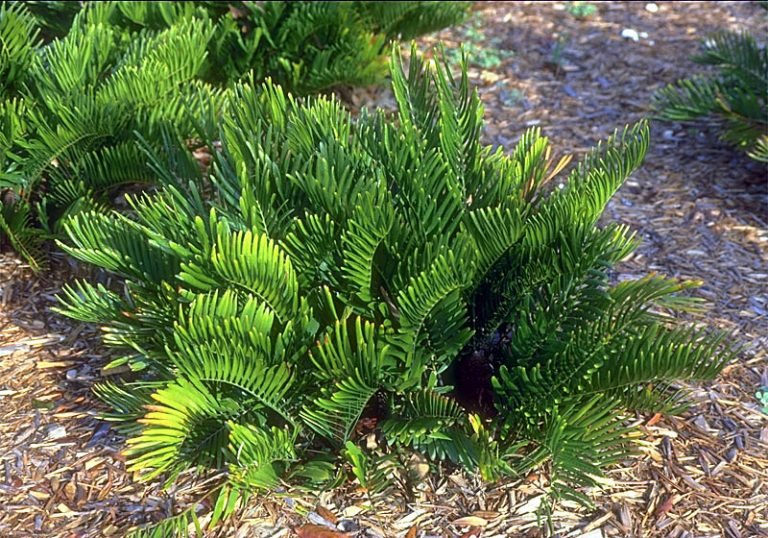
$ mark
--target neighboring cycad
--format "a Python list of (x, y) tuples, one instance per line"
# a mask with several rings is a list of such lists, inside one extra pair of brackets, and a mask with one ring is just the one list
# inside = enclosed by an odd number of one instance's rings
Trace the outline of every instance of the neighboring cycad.
[[(376, 489), (381, 452), (411, 450), (480, 470), (486, 479), (516, 476), (549, 462), (552, 495), (588, 500), (573, 488), (596, 483), (602, 467), (627, 453), (624, 411), (678, 409), (678, 380), (713, 378), (731, 356), (717, 334), (676, 326), (670, 312), (696, 304), (680, 293), (691, 285), (656, 276), (612, 284), (611, 267), (631, 252), (637, 242), (625, 226), (596, 224), (610, 197), (643, 159), (648, 141), (648, 127), (641, 122), (599, 146), (556, 187), (548, 188), (566, 161), (552, 162), (546, 139), (535, 129), (525, 132), (510, 155), (481, 146), (483, 108), (465, 73), (455, 82), (446, 67), (424, 65), (414, 50), (408, 74), (395, 59), (392, 72), (398, 114), (364, 112), (354, 120), (337, 101), (321, 98), (299, 102), (274, 85), (239, 84), (228, 98), (222, 120), (208, 113), (197, 135), (216, 151), (210, 175), (187, 175), (183, 148), (166, 148), (153, 162), (162, 176), (185, 179), (154, 194), (130, 197), (131, 213), (83, 212), (68, 220), (66, 252), (126, 280), (114, 290), (82, 281), (64, 290), (61, 311), (75, 319), (102, 324), (105, 343), (124, 352), (115, 365), (128, 365), (136, 374), (101, 384), (97, 389), (131, 437), (126, 451), (129, 469), (170, 480), (192, 466), (230, 469), (212, 520), (231, 512), (239, 495), (285, 481), (332, 484), (346, 459), (363, 486)], [(376, 432), (387, 445), (374, 452), (358, 445), (366, 431)], [(186, 525), (188, 514), (167, 524)], [(195, 109), (215, 109), (203, 100)]]
[(213, 97), (217, 91), (196, 80), (206, 59), (206, 48), (212, 32), (211, 24), (196, 20), (182, 22), (162, 31), (131, 38), (105, 21), (116, 8), (114, 4), (104, 3), (79, 12), (68, 35), (35, 52), (25, 73), (23, 90), (16, 96), (10, 93), (0, 107), (0, 190), (5, 189), (1, 224), (16, 249), (36, 267), (45, 261), (39, 248), (41, 237), (57, 233), (59, 218), (84, 209), (109, 207), (116, 193), (126, 185), (155, 183), (156, 176), (147, 165), (137, 134), (145, 138), (145, 146), (160, 148), (169, 134), (193, 133), (185, 102), (200, 92)]
[(663, 119), (675, 121), (689, 121), (709, 116), (724, 124), (723, 140), (746, 152), (754, 160), (768, 162), (768, 50), (763, 46), (759, 46), (753, 37), (747, 33), (721, 32), (704, 41), (704, 52), (694, 58), (698, 63), (720, 67), (720, 71), (717, 76), (699, 76), (682, 80), (657, 92), (654, 98), (654, 105)]

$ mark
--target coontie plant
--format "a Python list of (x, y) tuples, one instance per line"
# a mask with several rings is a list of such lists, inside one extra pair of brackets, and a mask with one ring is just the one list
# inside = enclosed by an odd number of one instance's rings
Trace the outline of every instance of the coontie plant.
[(679, 81), (657, 92), (654, 97), (654, 105), (662, 119), (674, 121), (690, 121), (709, 116), (723, 126), (722, 140), (746, 152), (754, 160), (768, 162), (768, 50), (763, 46), (759, 46), (751, 35), (744, 33), (721, 32), (705, 40), (703, 53), (694, 58), (698, 63), (719, 67), (719, 74), (711, 76), (699, 76)]
[[(487, 480), (520, 476), (543, 465), (549, 469), (551, 497), (590, 501), (577, 487), (598, 484), (602, 467), (624, 456), (628, 446), (625, 413), (632, 410), (675, 410), (681, 406), (680, 380), (712, 379), (731, 356), (718, 333), (676, 324), (672, 311), (697, 307), (685, 291), (693, 285), (656, 275), (619, 283), (611, 281), (611, 268), (637, 246), (634, 236), (623, 224), (596, 225), (609, 199), (643, 159), (649, 139), (645, 123), (630, 127), (601, 144), (553, 188), (566, 160), (553, 161), (547, 141), (536, 128), (525, 132), (510, 155), (482, 146), (483, 108), (465, 73), (455, 80), (444, 65), (425, 65), (414, 50), (407, 73), (396, 58), (391, 69), (398, 113), (366, 112), (353, 119), (334, 98), (297, 100), (272, 83), (236, 85), (219, 120), (204, 100), (194, 108), (205, 112), (198, 135), (213, 152), (213, 165), (204, 173), (185, 163), (183, 147), (168, 147), (152, 159), (158, 174), (179, 179), (156, 193), (129, 197), (130, 213), (82, 212), (68, 219), (65, 251), (124, 280), (118, 289), (80, 281), (61, 294), (61, 311), (74, 319), (101, 324), (105, 342), (123, 353), (110, 367), (129, 372), (98, 385), (97, 392), (114, 410), (108, 416), (128, 433), (127, 464), (147, 480), (162, 476), (169, 483), (188, 468), (227, 469), (211, 517), (215, 523), (251, 492), (286, 482), (328, 487), (344, 479), (347, 468), (371, 492), (385, 486), (397, 471), (397, 456), (409, 450), (479, 471)], [(187, 511), (162, 527), (182, 529), (196, 516)], [(378, 440), (374, 449), (361, 440), (371, 434)]]
[[(86, 208), (103, 208), (110, 205), (116, 192), (126, 185), (155, 183), (156, 178), (148, 166), (136, 136), (137, 132), (158, 149), (170, 132), (179, 137), (193, 132), (185, 104), (192, 96), (202, 92), (214, 98), (218, 90), (197, 80), (206, 59), (206, 49), (213, 29), (210, 24), (194, 19), (174, 25), (164, 30), (130, 39), (120, 30), (102, 21), (114, 6), (106, 4), (79, 11), (68, 35), (36, 51), (28, 61), (22, 86), (9, 93), (0, 105), (0, 188), (3, 198), (0, 226), (16, 249), (34, 266), (38, 267), (45, 261), (39, 246), (42, 238), (57, 233), (59, 218)], [(24, 14), (24, 7), (12, 8)]]

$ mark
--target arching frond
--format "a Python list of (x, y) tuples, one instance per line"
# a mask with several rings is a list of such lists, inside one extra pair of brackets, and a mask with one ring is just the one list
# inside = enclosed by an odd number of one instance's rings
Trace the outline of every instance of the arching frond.
[(477, 449), (467, 431), (468, 422), (465, 411), (453, 399), (430, 391), (416, 391), (408, 397), (399, 416), (387, 419), (381, 426), (389, 444), (410, 446), (433, 459), (447, 459), (464, 465), (468, 468), (476, 467), (478, 458)]
[(323, 384), (319, 396), (299, 413), (310, 429), (326, 438), (342, 444), (348, 440), (369, 401), (379, 390), (391, 383), (394, 364), (388, 346), (384, 345), (374, 326), (355, 317), (351, 333), (348, 321), (337, 321), (332, 330), (311, 353), (312, 361), (317, 366), (316, 375)]
[(264, 235), (256, 235), (250, 231), (230, 233), (227, 229), (220, 227), (216, 243), (213, 247), (209, 259), (202, 265), (195, 262), (183, 265), (179, 279), (192, 286), (204, 291), (230, 285), (252, 294), (267, 304), (284, 323), (297, 314), (299, 306), (298, 291), (298, 280), (289, 258), (277, 244)]

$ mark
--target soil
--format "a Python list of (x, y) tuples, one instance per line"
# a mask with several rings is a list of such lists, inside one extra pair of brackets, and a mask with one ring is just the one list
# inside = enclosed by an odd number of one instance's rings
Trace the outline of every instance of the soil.
[[(754, 393), (768, 382), (768, 177), (765, 168), (720, 142), (712, 121), (691, 125), (652, 121), (652, 144), (645, 163), (611, 200), (605, 219), (629, 224), (645, 241), (639, 250), (617, 268), (617, 279), (630, 279), (653, 272), (704, 282), (694, 293), (710, 302), (706, 322), (728, 330), (744, 347), (738, 358), (715, 382), (692, 388), (693, 407), (680, 417), (637, 416), (639, 455), (609, 470), (605, 489), (591, 492), (597, 505), (592, 512), (564, 503), (552, 515), (558, 535), (565, 537), (768, 537), (768, 416), (762, 411)], [(473, 63), (470, 74), (486, 106), (486, 141), (510, 151), (526, 127), (537, 127), (550, 138), (555, 153), (579, 157), (616, 129), (650, 115), (651, 94), (664, 85), (706, 69), (689, 60), (703, 37), (719, 29), (749, 30), (761, 41), (768, 35), (768, 11), (750, 2), (515, 2), (503, 3), (479, 2), (469, 22), (419, 42), (423, 49), (440, 40), (450, 56), (464, 42)], [(51, 310), (62, 284), (83, 272), (61, 254), (54, 254), (50, 272), (37, 276), (10, 254), (0, 256), (0, 532), (7, 536), (123, 536), (131, 526), (165, 517), (201, 498), (206, 481), (190, 472), (168, 492), (158, 483), (139, 483), (123, 469), (122, 438), (96, 416), (101, 409), (91, 390), (110, 354), (100, 346), (96, 328), (66, 320)], [(413, 492), (390, 491), (376, 499), (352, 488), (315, 496), (284, 492), (255, 500), (214, 534), (218, 536), (292, 536), (294, 527), (337, 519), (354, 536), (469, 536), (474, 528), (476, 536), (544, 536), (544, 530), (534, 516), (547, 480), (544, 473), (511, 483), (484, 485), (478, 478), (448, 470), (427, 474), (427, 463), (413, 459)], [(391, 95), (385, 89), (354, 93), (356, 103), (391, 105)]]

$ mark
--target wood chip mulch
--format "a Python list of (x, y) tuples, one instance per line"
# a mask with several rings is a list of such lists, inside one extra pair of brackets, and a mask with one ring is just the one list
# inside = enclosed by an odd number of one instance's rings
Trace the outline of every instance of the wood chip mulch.
[[(651, 148), (644, 165), (611, 200), (606, 217), (630, 225), (645, 241), (637, 253), (618, 268), (618, 278), (632, 278), (652, 271), (705, 282), (695, 293), (709, 301), (708, 323), (731, 331), (745, 349), (714, 383), (692, 388), (693, 407), (681, 417), (639, 417), (638, 456), (608, 471), (606, 489), (593, 493), (597, 509), (591, 512), (564, 504), (554, 514), (556, 532), (563, 537), (746, 538), (768, 536), (768, 416), (761, 409), (754, 392), (768, 383), (768, 176), (765, 169), (723, 145), (705, 121), (694, 127), (654, 121)], [(123, 469), (121, 437), (96, 417), (101, 408), (89, 392), (107, 359), (93, 327), (64, 320), (51, 312), (56, 291), (77, 272), (58, 254), (52, 271), (38, 277), (9, 254), (0, 258), (0, 532), (7, 536), (123, 536), (128, 528), (173, 513), (199, 498), (205, 484), (189, 475), (171, 491), (163, 492), (158, 484), (140, 484)], [(703, 69), (689, 61), (701, 38), (718, 29), (748, 29), (762, 41), (768, 33), (768, 12), (749, 2), (594, 2), (596, 12), (580, 18), (568, 10), (578, 3), (528, 2), (478, 3), (471, 21), (420, 43), (426, 47), (440, 38), (449, 51), (463, 41), (477, 60), (470, 73), (486, 105), (487, 141), (510, 149), (527, 126), (539, 125), (558, 152), (580, 156), (615, 129), (649, 115), (650, 96), (656, 88)], [(395, 490), (371, 500), (353, 488), (313, 497), (286, 491), (252, 503), (211, 536), (354, 536), (459, 537), (545, 536), (536, 516), (546, 476), (533, 476), (520, 483), (484, 485), (475, 477), (448, 471), (424, 476), (409, 495)], [(380, 90), (355, 94), (360, 101), (391, 104), (391, 95)], [(423, 464), (415, 462), (414, 471), (424, 472)]]
[(98, 420), (97, 415), (106, 409), (91, 394), (92, 384), (102, 378), (100, 370), (107, 362), (108, 352), (100, 347), (95, 327), (65, 319), (49, 310), (56, 304), (55, 295), (67, 281), (81, 274), (56, 253), (50, 272), (34, 276), (29, 268), (10, 255), (0, 255), (0, 534), (13, 537), (44, 536), (73, 538), (83, 536), (124, 536), (128, 528), (171, 514), (175, 504), (173, 492), (162, 492), (157, 484), (141, 484), (125, 471), (121, 454), (123, 438), (112, 430), (109, 423)]

